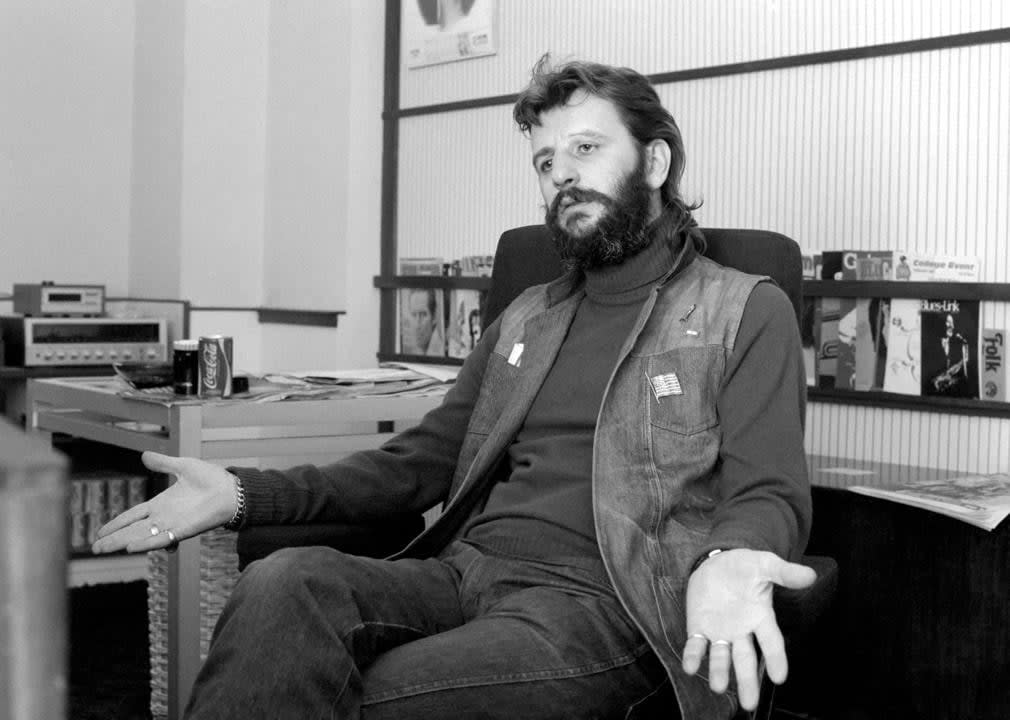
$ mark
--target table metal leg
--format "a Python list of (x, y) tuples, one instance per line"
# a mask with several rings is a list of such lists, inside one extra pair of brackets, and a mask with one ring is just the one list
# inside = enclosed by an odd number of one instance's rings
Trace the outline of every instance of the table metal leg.
[[(170, 556), (168, 572), (168, 719), (175, 720), (181, 718), (201, 664), (200, 649), (200, 538), (196, 537), (181, 542), (178, 551)], [(201, 453), (201, 429), (200, 406), (183, 406), (173, 408), (169, 432), (173, 454), (182, 457), (199, 457)]]

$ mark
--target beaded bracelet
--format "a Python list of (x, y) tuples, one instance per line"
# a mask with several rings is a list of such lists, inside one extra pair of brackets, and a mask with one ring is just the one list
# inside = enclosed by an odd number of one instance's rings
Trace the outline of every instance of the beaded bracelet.
[(232, 518), (223, 526), (226, 530), (237, 531), (244, 525), (246, 513), (246, 503), (244, 487), (240, 478), (235, 474), (236, 509)]

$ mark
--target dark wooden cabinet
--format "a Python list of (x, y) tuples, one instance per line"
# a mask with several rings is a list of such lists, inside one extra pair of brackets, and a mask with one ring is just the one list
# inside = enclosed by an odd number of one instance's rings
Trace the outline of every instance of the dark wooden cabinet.
[[(812, 646), (814, 656), (793, 664), (789, 692), (802, 694), (802, 705), (823, 718), (888, 718), (1002, 720), (1010, 717), (1010, 519), (991, 532), (932, 512), (854, 493), (843, 488), (816, 486), (813, 491), (815, 521), (807, 553), (835, 557), (839, 566), (839, 593)], [(905, 477), (914, 476), (914, 469), (904, 468)]]

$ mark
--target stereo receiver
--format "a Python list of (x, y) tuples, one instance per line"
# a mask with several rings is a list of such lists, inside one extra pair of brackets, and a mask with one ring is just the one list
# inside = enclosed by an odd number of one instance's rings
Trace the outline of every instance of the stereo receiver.
[(78, 317), (66, 318), (44, 317), (0, 316), (0, 329), (5, 350), (5, 364), (9, 366), (39, 367), (44, 366), (85, 366), (108, 365), (120, 362), (156, 362), (168, 360), (168, 343), (165, 319), (138, 318), (92, 318)]

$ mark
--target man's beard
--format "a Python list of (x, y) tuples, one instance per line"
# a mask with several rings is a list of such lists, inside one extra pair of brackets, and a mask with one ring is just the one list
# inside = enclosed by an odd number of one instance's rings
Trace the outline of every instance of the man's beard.
[[(644, 163), (641, 157), (638, 166), (619, 183), (612, 197), (598, 191), (573, 187), (560, 191), (546, 211), (545, 223), (553, 238), (556, 247), (565, 265), (571, 269), (584, 271), (606, 266), (619, 264), (643, 250), (651, 242), (651, 233), (647, 232), (650, 221), (649, 214), (652, 190), (646, 183), (644, 175)], [(562, 202), (567, 199), (580, 203), (597, 202), (603, 207), (594, 225), (582, 232), (570, 232), (559, 217)]]

